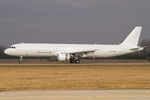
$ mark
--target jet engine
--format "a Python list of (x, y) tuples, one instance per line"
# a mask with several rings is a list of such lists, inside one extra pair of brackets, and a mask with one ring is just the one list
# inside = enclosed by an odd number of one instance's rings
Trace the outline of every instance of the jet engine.
[(57, 60), (60, 61), (66, 61), (70, 59), (70, 55), (68, 54), (58, 54), (57, 56)]

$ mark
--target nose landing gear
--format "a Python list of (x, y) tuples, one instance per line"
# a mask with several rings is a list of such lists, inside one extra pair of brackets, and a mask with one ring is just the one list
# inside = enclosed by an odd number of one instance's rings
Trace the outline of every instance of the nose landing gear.
[(20, 64), (22, 64), (23, 60), (23, 56), (20, 56), (19, 63)]

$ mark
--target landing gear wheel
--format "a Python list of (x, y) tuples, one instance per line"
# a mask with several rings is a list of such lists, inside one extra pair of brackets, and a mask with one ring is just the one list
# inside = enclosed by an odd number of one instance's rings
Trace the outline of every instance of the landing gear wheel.
[(81, 60), (77, 59), (76, 58), (75, 63), (79, 64), (81, 62), (79, 61)]
[(70, 63), (74, 63), (75, 62), (74, 59), (70, 59)]
[(19, 64), (22, 64), (22, 61), (19, 61)]

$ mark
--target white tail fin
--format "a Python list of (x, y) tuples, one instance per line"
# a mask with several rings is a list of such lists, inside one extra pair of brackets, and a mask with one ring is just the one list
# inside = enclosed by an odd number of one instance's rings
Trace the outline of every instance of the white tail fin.
[(137, 46), (139, 41), (139, 38), (141, 33), (142, 27), (140, 26), (139, 26), (135, 27), (135, 28), (128, 36), (121, 44), (122, 45), (128, 45)]

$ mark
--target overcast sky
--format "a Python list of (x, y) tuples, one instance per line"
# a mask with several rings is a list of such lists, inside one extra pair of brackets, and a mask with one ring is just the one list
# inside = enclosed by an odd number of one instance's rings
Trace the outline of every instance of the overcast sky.
[(139, 25), (143, 26), (143, 32), (142, 30), (141, 40), (150, 39), (150, 0), (0, 0), (0, 45), (9, 45), (14, 43), (23, 42), (31, 42), (54, 43), (91, 43), (106, 44), (116, 44), (120, 43), (120, 41), (124, 40), (126, 36), (130, 33), (135, 26)]

